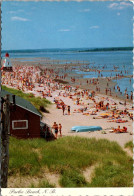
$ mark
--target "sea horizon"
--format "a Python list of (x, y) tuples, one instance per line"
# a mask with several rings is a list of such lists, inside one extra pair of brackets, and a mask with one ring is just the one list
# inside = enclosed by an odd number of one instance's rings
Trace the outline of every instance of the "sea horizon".
[(65, 51), (74, 52), (72, 51), (79, 52), (99, 52), (103, 51), (101, 52), (108, 51), (128, 51), (133, 50), (134, 47), (132, 46), (125, 46), (123, 47), (90, 47), (92, 48), (88, 47), (72, 48), (50, 48), (34, 49), (13, 49), (1, 50), (2, 53), (7, 53), (5, 52), (12, 53), (16, 53), (23, 52), (21, 53), (32, 52), (30, 53), (36, 52), (40, 52), (42, 51), (47, 52), (51, 51), (52, 52), (58, 52)]

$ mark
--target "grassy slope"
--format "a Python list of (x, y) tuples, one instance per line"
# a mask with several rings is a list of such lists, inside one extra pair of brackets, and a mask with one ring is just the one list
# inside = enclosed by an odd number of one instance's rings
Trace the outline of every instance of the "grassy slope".
[(2, 89), (7, 91), (22, 98), (27, 100), (32, 103), (39, 112), (41, 112), (40, 110), (40, 106), (47, 107), (48, 104), (50, 104), (52, 103), (48, 100), (44, 98), (36, 97), (32, 94), (31, 93), (29, 94), (23, 93), (22, 91), (6, 87), (7, 86), (2, 86)]
[(125, 149), (126, 148), (130, 149), (131, 152), (133, 152), (133, 142), (131, 140), (129, 143), (128, 141), (125, 145)]
[[(102, 139), (97, 141), (95, 138), (89, 139), (77, 137), (67, 137), (56, 140), (57, 141), (47, 142), (42, 139), (20, 140), (10, 137), (10, 151), (9, 172), (9, 176), (14, 176), (17, 174), (24, 176), (33, 176), (40, 177), (45, 168), (48, 168), (50, 172), (52, 172), (60, 174), (60, 178), (59, 182), (62, 187), (128, 187), (132, 186), (133, 172), (133, 162), (132, 158), (128, 156), (116, 142), (112, 142)], [(86, 181), (83, 175), (82, 171), (88, 167), (92, 166), (96, 164), (96, 167), (90, 183)], [(38, 187), (50, 187), (54, 187), (41, 177)], [(37, 187), (32, 184), (31, 187)]]

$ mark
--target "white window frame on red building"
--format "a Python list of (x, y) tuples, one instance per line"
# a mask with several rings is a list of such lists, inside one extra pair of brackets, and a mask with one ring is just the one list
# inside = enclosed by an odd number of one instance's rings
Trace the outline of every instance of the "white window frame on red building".
[[(13, 120), (12, 123), (12, 128), (13, 130), (20, 129), (28, 129), (28, 120)], [(16, 127), (18, 128), (14, 127), (14, 123), (16, 122), (26, 122), (26, 126), (24, 127)]]

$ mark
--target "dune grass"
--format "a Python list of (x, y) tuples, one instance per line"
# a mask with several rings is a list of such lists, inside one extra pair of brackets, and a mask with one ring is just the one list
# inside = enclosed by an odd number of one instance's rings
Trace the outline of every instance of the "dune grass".
[(63, 170), (60, 181), (60, 184), (64, 187), (68, 187), (66, 188), (73, 187), (87, 187), (89, 186), (88, 181), (87, 183), (84, 177), (81, 173), (80, 170), (76, 169), (65, 169), (67, 170)]
[(133, 141), (129, 141), (131, 142), (127, 142), (125, 145), (125, 149), (126, 148), (130, 149), (131, 152), (133, 152)]
[(30, 188), (55, 188), (55, 185), (51, 184), (45, 179), (41, 181), (36, 185), (33, 183), (31, 183)]
[[(47, 142), (43, 139), (37, 139), (19, 140), (15, 138), (11, 137), (10, 140), (10, 148), (9, 155), (10, 153), (9, 170), (9, 175), (14, 176), (18, 173), (25, 176), (40, 176), (44, 168), (48, 168), (50, 172), (52, 172), (60, 174), (59, 182), (61, 187), (131, 187), (133, 179), (133, 162), (132, 158), (127, 155), (119, 145), (115, 142), (111, 142), (107, 140), (103, 139), (97, 140), (94, 138), (90, 139), (77, 137), (64, 137), (59, 139), (55, 141)], [(97, 165), (95, 168), (94, 174), (90, 183), (86, 181), (83, 175), (83, 170), (93, 165)], [(44, 180), (40, 182), (39, 186), (48, 187), (48, 183)], [(37, 187), (32, 184), (31, 187)]]
[(45, 108), (50, 104), (52, 103), (48, 100), (44, 98), (39, 97), (35, 97), (32, 93), (24, 93), (20, 90), (12, 89), (14, 88), (9, 88), (5, 86), (2, 85), (2, 89), (7, 91), (24, 99), (25, 99), (33, 104), (38, 111), (41, 112), (40, 107), (41, 106)]

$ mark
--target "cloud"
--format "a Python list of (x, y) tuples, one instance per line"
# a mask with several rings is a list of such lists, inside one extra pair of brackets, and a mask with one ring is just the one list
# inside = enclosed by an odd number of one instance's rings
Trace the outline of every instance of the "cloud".
[(88, 8), (81, 10), (78, 11), (83, 12), (89, 12), (91, 10)]
[(119, 10), (127, 8), (125, 7), (133, 6), (133, 4), (126, 2), (122, 2), (118, 3), (111, 3), (108, 7), (108, 8), (113, 9), (118, 9)]
[(71, 30), (69, 29), (60, 29), (59, 31), (63, 32), (67, 32)]
[(10, 18), (12, 19), (10, 20), (15, 21), (25, 21), (23, 22), (28, 21), (29, 21), (29, 19), (16, 16)]
[(13, 11), (8, 11), (8, 13), (12, 14), (16, 13), (15, 14), (17, 13), (24, 12), (24, 10), (20, 9), (19, 10)]
[(129, 6), (134, 6), (130, 3), (126, 2), (120, 2), (120, 5)]
[(99, 28), (99, 26), (91, 26), (90, 29), (95, 29)]
[(120, 4), (116, 3), (112, 3), (107, 7), (112, 8), (114, 8), (118, 6)]

